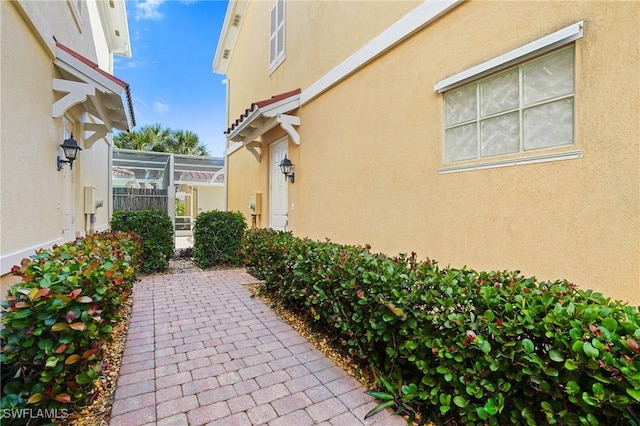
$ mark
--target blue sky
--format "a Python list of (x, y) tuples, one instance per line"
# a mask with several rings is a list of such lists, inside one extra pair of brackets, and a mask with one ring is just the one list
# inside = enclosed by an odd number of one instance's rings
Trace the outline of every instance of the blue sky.
[(163, 127), (194, 131), (212, 156), (223, 156), (224, 146), (226, 90), (223, 75), (213, 74), (211, 67), (228, 2), (205, 0), (143, 0), (139, 1), (127, 0), (128, 19), (132, 50), (132, 59), (115, 56), (114, 75), (130, 84), (136, 119), (136, 131), (146, 124), (160, 123)]

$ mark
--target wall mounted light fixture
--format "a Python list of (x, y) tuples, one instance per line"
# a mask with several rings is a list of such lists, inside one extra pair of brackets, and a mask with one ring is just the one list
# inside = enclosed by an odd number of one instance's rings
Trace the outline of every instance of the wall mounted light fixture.
[(57, 160), (58, 172), (62, 169), (65, 163), (67, 163), (70, 165), (70, 169), (72, 169), (73, 161), (75, 161), (78, 153), (78, 151), (82, 150), (75, 139), (73, 139), (73, 134), (71, 134), (69, 138), (65, 140), (60, 146), (63, 149), (66, 160), (64, 160), (58, 155)]
[(288, 178), (291, 183), (294, 183), (295, 178), (294, 176), (294, 172), (292, 171), (293, 167), (293, 163), (287, 158), (286, 153), (283, 159), (280, 163), (279, 166), (285, 178), (286, 181)]

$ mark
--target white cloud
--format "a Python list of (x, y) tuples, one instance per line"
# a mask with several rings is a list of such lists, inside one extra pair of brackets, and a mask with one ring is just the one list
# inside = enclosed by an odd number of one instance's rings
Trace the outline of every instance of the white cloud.
[(162, 114), (166, 113), (169, 109), (169, 106), (166, 104), (160, 101), (156, 101), (153, 105), (153, 110), (158, 114)]
[(124, 60), (117, 59), (114, 64), (114, 68), (118, 70), (127, 69), (131, 69), (140, 68), (146, 66), (146, 63), (142, 61), (130, 60), (122, 61)]
[(163, 16), (161, 12), (158, 10), (164, 1), (165, 0), (145, 0), (136, 3), (136, 20), (160, 20)]
[(137, 108), (145, 109), (145, 111), (148, 107), (148, 105), (144, 99), (137, 96), (136, 97), (135, 91), (133, 95), (132, 95), (134, 106)]

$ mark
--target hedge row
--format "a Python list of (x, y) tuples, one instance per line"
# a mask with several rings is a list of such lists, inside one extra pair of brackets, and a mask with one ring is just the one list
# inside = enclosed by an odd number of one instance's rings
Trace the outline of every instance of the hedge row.
[(542, 282), (521, 276), (517, 271), (479, 272), (467, 269), (442, 268), (434, 261), (417, 261), (415, 254), (392, 257), (370, 252), (369, 247), (346, 246), (297, 238), (288, 233), (261, 229), (247, 231), (243, 241), (243, 251), (248, 271), (263, 281), (262, 290), (303, 315), (330, 333), (344, 350), (381, 373), (386, 389), (373, 394), (387, 400), (384, 405), (422, 414), (423, 419), (439, 421), (451, 418), (464, 425), (545, 424), (640, 424), (640, 315), (637, 309), (590, 291), (582, 291), (566, 281)]
[[(11, 270), (23, 280), (8, 291), (7, 300), (2, 302), (1, 360), (2, 397), (0, 404), (2, 410), (27, 408), (52, 410), (63, 408), (67, 409), (85, 405), (95, 394), (94, 383), (108, 366), (100, 361), (120, 308), (130, 295), (140, 254), (140, 240), (132, 233), (110, 232), (86, 236), (73, 242), (54, 247), (50, 250), (41, 250)], [(3, 424), (21, 423), (19, 419), (9, 420), (5, 418)]]
[(225, 212), (225, 211), (214, 210), (199, 214), (194, 229), (194, 244), (193, 255), (195, 263), (202, 268), (224, 265), (229, 266), (238, 266), (242, 264), (242, 259), (240, 253), (241, 240), (247, 226), (244, 216), (238, 211)]
[(115, 211), (110, 222), (111, 229), (115, 231), (132, 232), (137, 234), (141, 237), (142, 245), (142, 255), (140, 267), (140, 272), (147, 273), (163, 272), (168, 268), (169, 260), (175, 255), (175, 247), (173, 235), (173, 224), (169, 216), (165, 212), (154, 210), (143, 210), (139, 211)]

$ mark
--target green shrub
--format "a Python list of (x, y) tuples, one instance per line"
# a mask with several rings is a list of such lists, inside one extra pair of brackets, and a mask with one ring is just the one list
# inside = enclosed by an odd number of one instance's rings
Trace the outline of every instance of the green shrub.
[[(288, 248), (287, 247), (294, 239), (291, 233), (287, 233), (273, 230), (268, 228), (262, 229), (252, 229), (244, 233), (241, 243), (241, 255), (249, 273), (261, 280), (265, 281), (263, 286), (272, 286), (276, 280), (275, 274), (284, 274), (284, 263), (282, 258)], [(269, 289), (275, 291), (275, 287)]]
[(198, 215), (194, 229), (194, 246), (193, 255), (195, 263), (202, 268), (222, 265), (235, 266), (240, 265), (242, 261), (240, 253), (240, 248), (241, 240), (247, 226), (244, 216), (239, 212), (226, 212), (215, 210), (202, 213)]
[(169, 260), (173, 257), (175, 250), (175, 246), (173, 236), (173, 225), (171, 220), (167, 214), (160, 211), (152, 210), (145, 210), (141, 211), (115, 211), (110, 224), (112, 229), (118, 231), (133, 232), (140, 235), (143, 245), (140, 272), (145, 273), (163, 272), (167, 269)]
[(262, 290), (324, 329), (345, 352), (366, 363), (381, 375), (382, 391), (373, 394), (383, 399), (383, 405), (422, 415), (423, 419), (453, 419), (464, 425), (545, 424), (640, 424), (640, 315), (636, 309), (593, 292), (580, 290), (566, 281), (544, 282), (520, 276), (518, 272), (478, 272), (467, 269), (440, 268), (435, 261), (417, 261), (415, 254), (392, 257), (370, 252), (368, 247), (346, 246), (297, 238), (290, 234), (268, 230), (249, 230), (243, 240), (243, 253), (248, 270), (264, 281)]
[[(118, 310), (130, 295), (139, 255), (140, 241), (136, 235), (119, 232), (110, 232), (91, 235), (49, 250), (41, 250), (11, 270), (14, 274), (22, 277), (22, 281), (11, 288), (3, 302), (1, 341), (2, 395), (0, 406), (1, 410), (26, 408), (39, 409), (75, 408), (89, 402), (94, 394), (94, 383), (102, 372), (101, 358), (113, 324), (118, 318)], [(3, 418), (3, 424), (13, 424), (10, 420)]]

